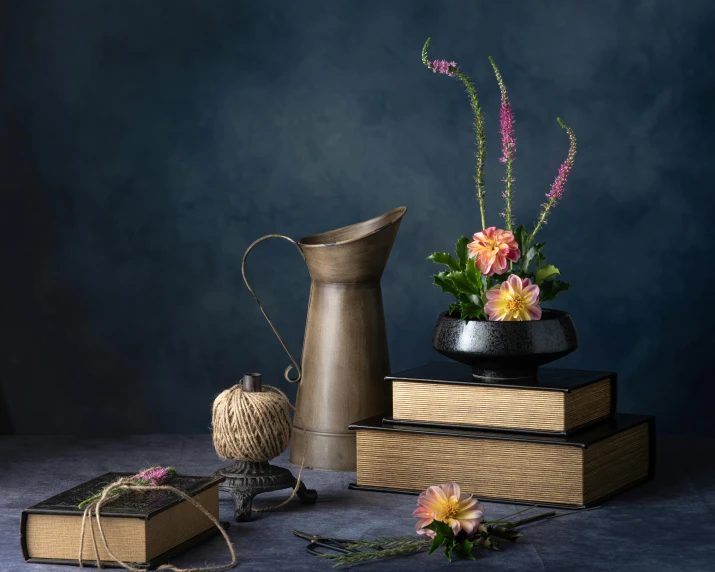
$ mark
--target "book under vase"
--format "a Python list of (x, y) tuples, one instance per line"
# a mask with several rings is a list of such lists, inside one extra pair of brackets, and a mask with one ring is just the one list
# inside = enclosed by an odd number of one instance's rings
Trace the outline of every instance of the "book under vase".
[(353, 423), (350, 427), (357, 435), (357, 479), (350, 489), (417, 494), (436, 483), (458, 482), (464, 490), (482, 500), (571, 508), (592, 506), (617, 493), (652, 477), (654, 464), (654, 417), (616, 413), (617, 377), (615, 372), (549, 368), (539, 368), (536, 377), (513, 378), (508, 384), (499, 379), (475, 378), (470, 366), (454, 362), (435, 362), (386, 376), (385, 381), (392, 386), (392, 410), (388, 413)]

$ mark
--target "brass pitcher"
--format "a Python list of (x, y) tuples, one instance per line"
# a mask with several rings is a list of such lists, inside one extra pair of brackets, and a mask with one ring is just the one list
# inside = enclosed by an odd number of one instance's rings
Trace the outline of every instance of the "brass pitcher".
[[(286, 369), (285, 378), (290, 382), (299, 382), (290, 455), (290, 462), (300, 464), (305, 450), (305, 467), (353, 472), (356, 468), (356, 444), (354, 434), (347, 429), (349, 424), (374, 415), (388, 413), (391, 409), (391, 395), (389, 386), (384, 380), (390, 369), (380, 281), (406, 207), (399, 207), (375, 218), (331, 231), (302, 238), (297, 242), (284, 235), (272, 234), (259, 238), (248, 247), (242, 260), (242, 272), (245, 283), (293, 364)], [(281, 238), (294, 244), (303, 256), (312, 279), (303, 348), (302, 371), (251, 287), (246, 277), (246, 258), (255, 245), (269, 238)], [(291, 368), (296, 369), (296, 377), (290, 378)]]

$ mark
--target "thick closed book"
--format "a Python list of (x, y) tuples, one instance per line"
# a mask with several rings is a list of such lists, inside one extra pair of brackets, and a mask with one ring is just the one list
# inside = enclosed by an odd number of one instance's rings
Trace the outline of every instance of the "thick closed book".
[(568, 435), (606, 418), (616, 410), (616, 374), (611, 372), (550, 368), (540, 368), (537, 379), (532, 382), (527, 380), (516, 383), (493, 383), (474, 380), (469, 366), (454, 362), (436, 362), (388, 376), (384, 379), (392, 382), (393, 408), (389, 421), (419, 424), (460, 426), (473, 428), (546, 433)]
[(431, 428), (387, 423), (376, 417), (351, 425), (351, 429), (356, 431), (357, 453), (357, 481), (351, 488), (392, 492), (418, 493), (431, 486), (454, 481), (478, 499), (571, 508), (591, 506), (614, 494), (649, 478), (653, 471), (654, 417), (640, 415), (616, 414), (610, 419), (570, 437), (532, 435), (435, 427)]
[[(119, 559), (141, 568), (153, 568), (184, 549), (218, 532), (213, 523), (194, 506), (170, 491), (124, 491), (102, 504), (100, 515), (108, 546)], [(50, 498), (23, 511), (21, 523), (21, 539), (23, 554), (26, 560), (33, 563), (77, 564), (83, 511), (77, 507), (83, 501), (102, 491), (106, 486), (123, 477), (132, 477), (131, 473), (107, 473)], [(225, 477), (199, 477), (178, 475), (166, 483), (193, 497), (217, 519), (219, 514), (218, 485)], [(96, 559), (89, 529), (90, 523), (93, 527), (101, 560), (105, 566), (118, 566), (103, 547), (95, 517), (86, 523), (82, 555), (85, 565), (95, 565)]]

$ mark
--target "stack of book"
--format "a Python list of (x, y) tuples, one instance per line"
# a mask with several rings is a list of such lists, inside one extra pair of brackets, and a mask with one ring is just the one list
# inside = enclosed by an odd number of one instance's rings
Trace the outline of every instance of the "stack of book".
[(470, 367), (455, 362), (431, 364), (385, 377), (392, 385), (393, 409), (391, 415), (371, 418), (351, 425), (357, 440), (357, 482), (350, 488), (409, 493), (420, 492), (433, 485), (454, 481), (479, 499), (572, 508), (591, 506), (616, 493), (652, 477), (654, 461), (654, 417), (616, 413), (616, 374), (607, 372), (541, 368), (537, 381), (521, 384), (474, 382)]

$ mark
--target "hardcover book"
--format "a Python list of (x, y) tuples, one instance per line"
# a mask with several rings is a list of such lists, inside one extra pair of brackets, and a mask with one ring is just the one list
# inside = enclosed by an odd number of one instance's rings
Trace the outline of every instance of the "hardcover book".
[[(169, 491), (124, 491), (102, 504), (101, 511), (102, 525), (109, 547), (119, 559), (141, 568), (154, 568), (182, 550), (218, 532), (212, 522), (195, 507)], [(81, 502), (102, 491), (106, 486), (123, 477), (131, 477), (132, 473), (107, 473), (37, 504), (23, 511), (21, 523), (21, 541), (24, 559), (31, 563), (77, 564), (83, 510), (77, 508)], [(224, 477), (196, 477), (178, 475), (167, 483), (193, 497), (215, 517), (219, 515), (218, 486)], [(82, 553), (84, 564), (93, 565), (96, 561), (89, 526), (93, 527), (101, 560), (105, 566), (118, 566), (105, 549), (99, 535), (96, 518), (87, 521)]]
[(384, 379), (392, 382), (393, 413), (386, 421), (397, 423), (462, 426), (472, 428), (497, 429), (512, 431), (539, 432), (567, 435), (607, 418), (616, 410), (616, 374), (611, 372), (546, 368), (541, 368), (534, 383), (492, 383), (477, 381), (472, 377), (471, 367), (455, 362), (436, 362), (388, 376)]
[(612, 418), (570, 437), (523, 434), (438, 427), (421, 427), (383, 422), (381, 417), (375, 417), (349, 426), (356, 431), (357, 451), (357, 483), (350, 488), (391, 492), (418, 493), (433, 485), (455, 481), (466, 491), (483, 500), (533, 504), (570, 508), (579, 508), (596, 504), (616, 493), (651, 477), (654, 463), (654, 417), (641, 415), (615, 414)]

